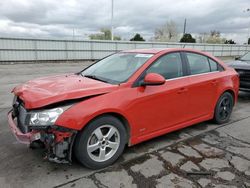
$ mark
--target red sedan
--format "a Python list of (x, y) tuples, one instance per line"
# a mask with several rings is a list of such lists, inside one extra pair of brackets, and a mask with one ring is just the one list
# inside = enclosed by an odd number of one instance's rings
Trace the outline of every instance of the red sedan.
[(212, 119), (219, 124), (229, 120), (233, 107), (237, 100), (239, 85), (239, 78), (234, 69), (228, 67), (222, 62), (209, 54), (189, 49), (139, 49), (120, 52), (107, 57), (77, 73), (34, 79), (13, 89), (14, 97), (13, 108), (8, 114), (9, 124), (14, 134), (19, 141), (29, 144), (33, 147), (44, 146), (47, 152), (47, 158), (52, 161), (65, 163), (71, 162), (72, 153), (85, 166), (94, 169), (103, 168), (113, 163), (122, 153), (126, 144), (130, 146), (144, 141), (200, 122)]

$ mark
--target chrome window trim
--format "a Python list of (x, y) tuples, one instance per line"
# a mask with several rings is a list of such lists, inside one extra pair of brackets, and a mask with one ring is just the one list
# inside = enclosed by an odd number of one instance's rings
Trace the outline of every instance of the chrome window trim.
[(215, 73), (219, 72), (221, 71), (211, 71), (213, 72), (199, 73), (201, 74), (188, 75), (180, 77), (170, 79), (166, 79), (166, 81), (170, 81), (184, 78), (190, 77), (203, 75)]

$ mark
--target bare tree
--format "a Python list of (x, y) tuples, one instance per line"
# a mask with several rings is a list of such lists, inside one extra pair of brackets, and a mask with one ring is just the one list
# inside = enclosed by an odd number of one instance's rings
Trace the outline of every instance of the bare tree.
[(220, 37), (220, 31), (215, 30), (211, 30), (213, 31), (210, 31), (210, 36), (213, 37)]
[(196, 37), (198, 43), (206, 43), (206, 41), (209, 37), (209, 34), (205, 32), (201, 33), (199, 33)]
[(226, 39), (221, 37), (221, 35), (220, 31), (212, 30), (211, 32), (210, 30), (210, 35), (206, 40), (207, 43), (216, 43), (221, 44), (225, 43)]
[[(111, 30), (106, 28), (102, 28), (100, 31), (100, 33), (94, 34), (89, 35), (89, 38), (92, 40), (111, 40), (112, 36), (111, 38)], [(114, 36), (114, 40), (121, 40), (121, 37), (117, 36)]]
[(221, 34), (220, 31), (215, 30), (211, 30), (208, 34), (207, 32), (199, 33), (199, 34), (196, 38), (198, 43), (223, 43), (225, 42), (224, 38), (221, 38)]
[(211, 33), (202, 32), (204, 33), (198, 33), (200, 34), (196, 36), (196, 38), (198, 43), (203, 43), (220, 44), (235, 44), (235, 43), (232, 39), (228, 40), (225, 38), (221, 36), (221, 32), (219, 31), (213, 30), (211, 31), (209, 32)]
[(166, 22), (164, 25), (158, 28), (156, 28), (155, 33), (155, 40), (158, 41), (164, 42), (165, 41), (177, 41), (178, 33), (177, 27), (175, 22), (171, 20), (171, 21)]

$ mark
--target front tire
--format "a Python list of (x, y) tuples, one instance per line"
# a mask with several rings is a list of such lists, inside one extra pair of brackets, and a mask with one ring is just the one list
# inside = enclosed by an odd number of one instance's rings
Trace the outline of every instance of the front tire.
[(102, 116), (90, 122), (83, 131), (82, 131), (77, 135), (75, 144), (74, 148), (74, 152), (77, 159), (80, 162), (85, 166), (92, 169), (100, 169), (108, 166), (114, 163), (122, 153), (124, 149), (127, 139), (126, 129), (125, 128), (121, 121), (116, 118), (112, 116)]
[(226, 93), (222, 94), (217, 103), (216, 106), (214, 114), (214, 121), (219, 124), (222, 124), (228, 122), (229, 120), (233, 109), (234, 101), (232, 94), (228, 92), (224, 92)]

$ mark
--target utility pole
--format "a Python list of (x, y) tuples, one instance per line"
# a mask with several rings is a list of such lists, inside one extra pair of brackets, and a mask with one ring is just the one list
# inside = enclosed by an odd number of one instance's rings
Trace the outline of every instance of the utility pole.
[[(250, 24), (248, 27), (248, 31), (247, 44), (249, 44), (248, 41), (249, 43), (250, 37)], [(250, 12), (250, 8), (249, 8), (245, 11)]]
[[(247, 30), (247, 40), (246, 44), (248, 44), (248, 41), (250, 37), (250, 23), (249, 26), (247, 28), (248, 32)], [(242, 12), (250, 13), (250, 8), (247, 8), (247, 9)]]
[(113, 0), (111, 0), (111, 38), (112, 42), (114, 38), (113, 35)]
[(186, 19), (185, 17), (184, 24), (183, 35), (185, 35), (186, 31)]

